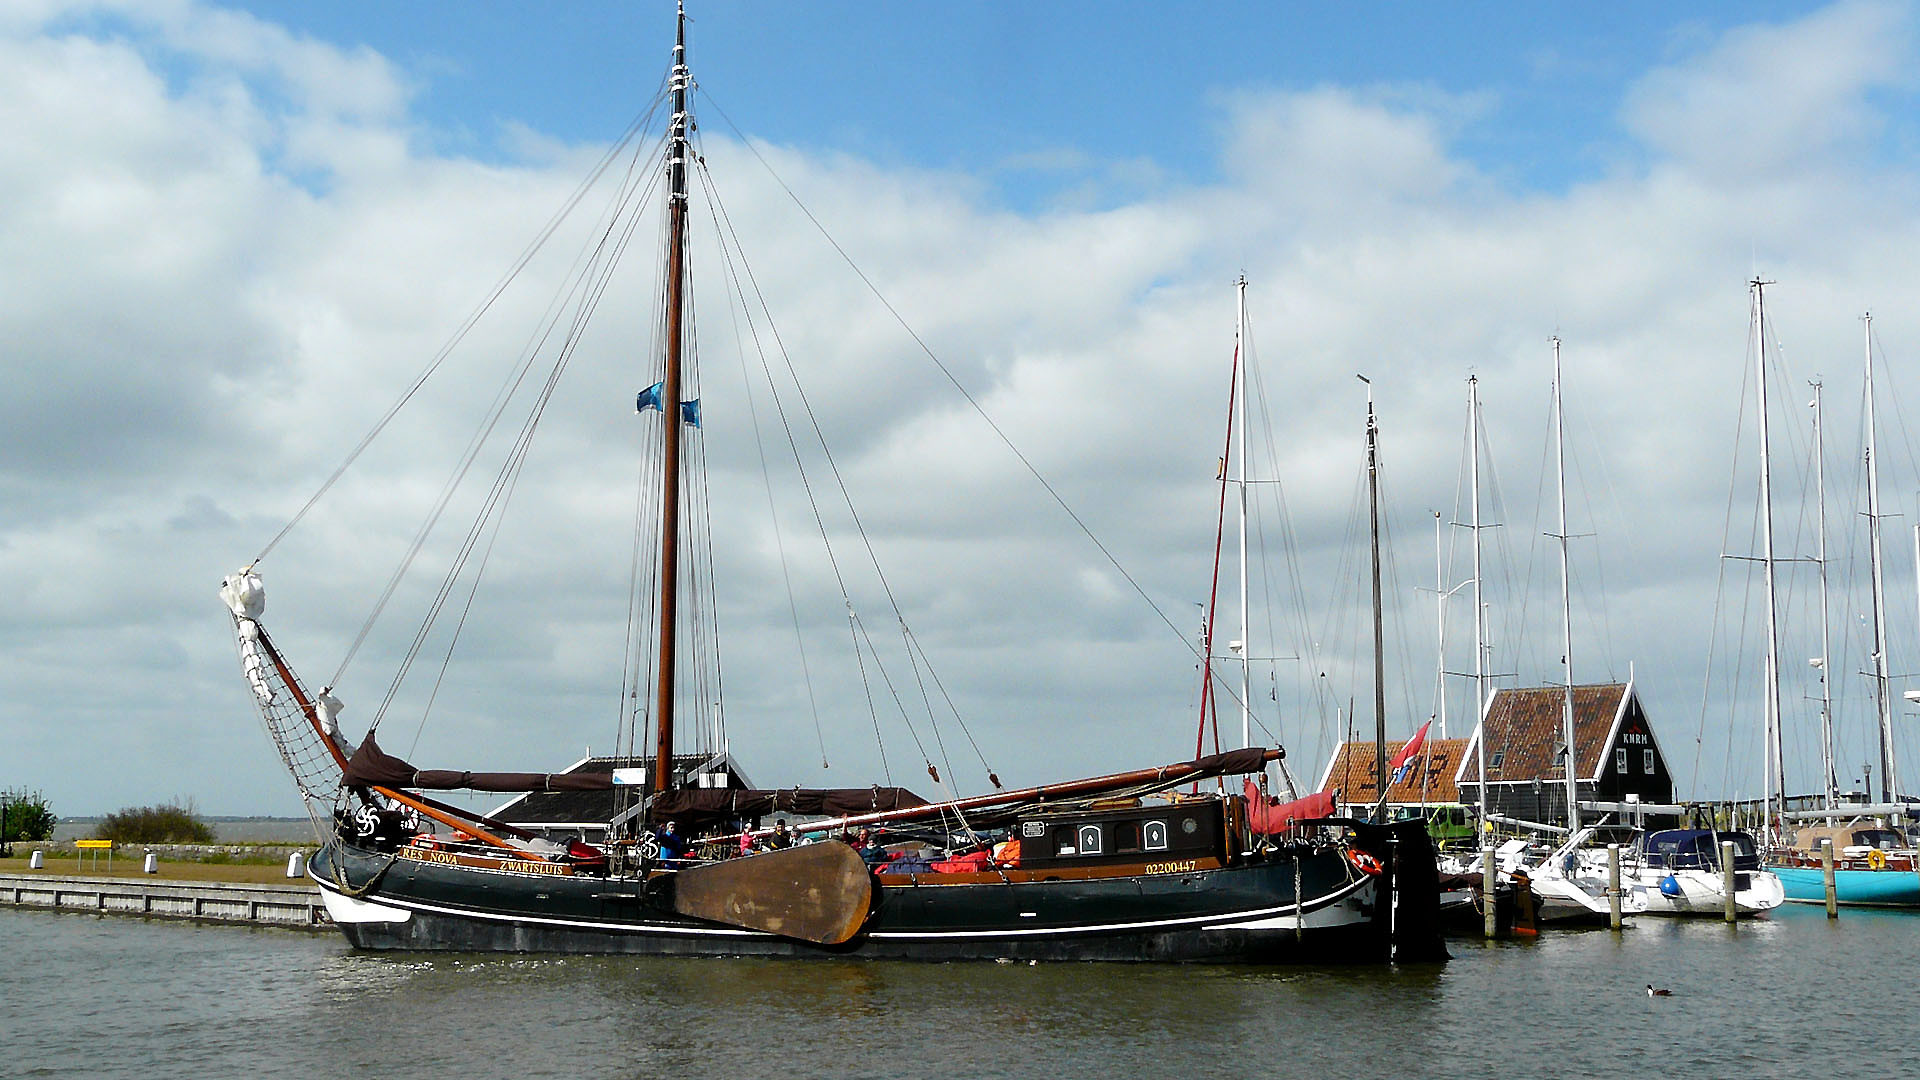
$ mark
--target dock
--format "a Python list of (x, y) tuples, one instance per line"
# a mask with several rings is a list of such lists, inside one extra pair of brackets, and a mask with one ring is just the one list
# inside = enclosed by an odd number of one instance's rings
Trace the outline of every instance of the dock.
[(330, 929), (332, 925), (314, 885), (240, 884), (176, 880), (0, 873), (0, 905), (143, 917), (153, 917), (314, 930)]

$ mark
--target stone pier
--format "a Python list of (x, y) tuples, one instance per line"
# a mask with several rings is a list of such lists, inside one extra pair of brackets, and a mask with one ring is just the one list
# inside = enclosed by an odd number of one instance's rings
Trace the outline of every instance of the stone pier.
[(323, 930), (332, 927), (315, 885), (298, 885), (238, 884), (157, 879), (140, 879), (0, 873), (0, 906), (35, 907), (71, 911)]

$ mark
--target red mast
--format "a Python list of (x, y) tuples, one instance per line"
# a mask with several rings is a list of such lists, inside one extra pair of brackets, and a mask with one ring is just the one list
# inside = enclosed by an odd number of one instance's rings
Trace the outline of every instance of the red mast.
[(667, 790), (671, 782), (677, 621), (678, 543), (680, 508), (681, 374), (687, 202), (688, 113), (686, 96), (691, 74), (685, 63), (685, 18), (683, 5), (678, 14), (671, 81), (672, 115), (668, 148), (668, 256), (666, 278), (665, 370), (660, 401), (664, 450), (661, 525), (658, 679), (656, 701), (656, 742), (652, 790), (657, 793)]

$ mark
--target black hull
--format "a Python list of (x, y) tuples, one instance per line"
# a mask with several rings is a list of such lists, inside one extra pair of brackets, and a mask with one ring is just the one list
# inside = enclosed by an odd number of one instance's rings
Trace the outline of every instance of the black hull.
[(823, 946), (687, 918), (627, 880), (590, 877), (538, 876), (399, 859), (334, 842), (315, 855), (311, 869), (337, 922), (354, 947), (372, 950), (575, 953), (679, 956), (828, 957), (928, 960), (1039, 960), (1364, 963), (1445, 958), (1437, 927), (1437, 889), (1417, 885), (1423, 853), (1431, 883), (1431, 851), (1422, 838), (1417, 850), (1402, 842), (1400, 903), (1391, 903), (1390, 876), (1358, 873), (1338, 851), (1288, 853), (1213, 870), (1094, 879), (939, 885), (883, 884), (876, 888), (873, 913), (859, 934), (840, 946)]

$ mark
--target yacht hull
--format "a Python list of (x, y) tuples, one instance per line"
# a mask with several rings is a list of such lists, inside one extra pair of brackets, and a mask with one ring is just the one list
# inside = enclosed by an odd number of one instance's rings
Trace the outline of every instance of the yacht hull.
[[(1841, 905), (1920, 908), (1920, 871), (1890, 868), (1883, 870), (1859, 869), (1835, 869), (1836, 901)], [(1787, 902), (1815, 904), (1825, 904), (1825, 889), (1822, 869), (1815, 867), (1774, 866), (1769, 869), (1781, 880)]]

